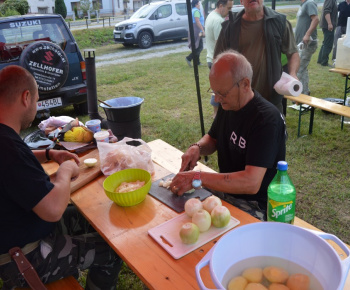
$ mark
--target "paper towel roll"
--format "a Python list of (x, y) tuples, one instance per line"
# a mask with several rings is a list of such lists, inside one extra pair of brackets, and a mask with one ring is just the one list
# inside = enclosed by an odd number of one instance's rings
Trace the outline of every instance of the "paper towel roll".
[(298, 96), (301, 94), (303, 87), (302, 83), (288, 74), (284, 72), (283, 71), (281, 78), (274, 86), (274, 88), (279, 94), (284, 95)]

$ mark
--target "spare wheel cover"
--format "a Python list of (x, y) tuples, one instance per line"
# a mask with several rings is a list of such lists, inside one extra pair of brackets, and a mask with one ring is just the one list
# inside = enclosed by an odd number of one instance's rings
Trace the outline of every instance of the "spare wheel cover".
[(40, 41), (29, 44), (22, 53), (20, 59), (20, 65), (28, 70), (33, 75), (37, 82), (39, 92), (44, 93), (52, 92), (63, 86), (67, 78), (69, 70), (69, 65), (67, 57), (62, 49), (57, 45), (48, 41)]

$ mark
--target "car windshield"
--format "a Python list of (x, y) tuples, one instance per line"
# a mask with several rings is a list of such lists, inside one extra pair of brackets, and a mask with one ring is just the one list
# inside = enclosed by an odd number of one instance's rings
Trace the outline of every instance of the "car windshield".
[(57, 19), (30, 19), (32, 20), (17, 21), (0, 23), (0, 62), (15, 60), (19, 59), (23, 50), (31, 43), (35, 41), (49, 41), (57, 44), (64, 50), (66, 43), (66, 39), (69, 39), (65, 26)]
[(142, 7), (133, 14), (130, 18), (130, 19), (145, 18), (149, 15), (150, 11), (153, 10), (154, 6), (149, 5), (145, 5)]

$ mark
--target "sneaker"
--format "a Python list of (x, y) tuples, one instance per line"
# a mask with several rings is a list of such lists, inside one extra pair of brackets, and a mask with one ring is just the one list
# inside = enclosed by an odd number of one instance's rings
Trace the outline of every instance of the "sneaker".
[(185, 59), (189, 67), (192, 67), (191, 61), (188, 60), (186, 56)]

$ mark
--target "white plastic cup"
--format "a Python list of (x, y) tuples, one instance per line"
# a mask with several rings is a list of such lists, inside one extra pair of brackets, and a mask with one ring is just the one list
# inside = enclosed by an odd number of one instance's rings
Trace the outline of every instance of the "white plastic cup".
[(94, 137), (97, 142), (104, 142), (109, 143), (109, 132), (107, 131), (99, 131), (94, 134)]
[(90, 120), (85, 123), (86, 127), (94, 133), (101, 131), (101, 120), (97, 119), (92, 119), (94, 120)]

